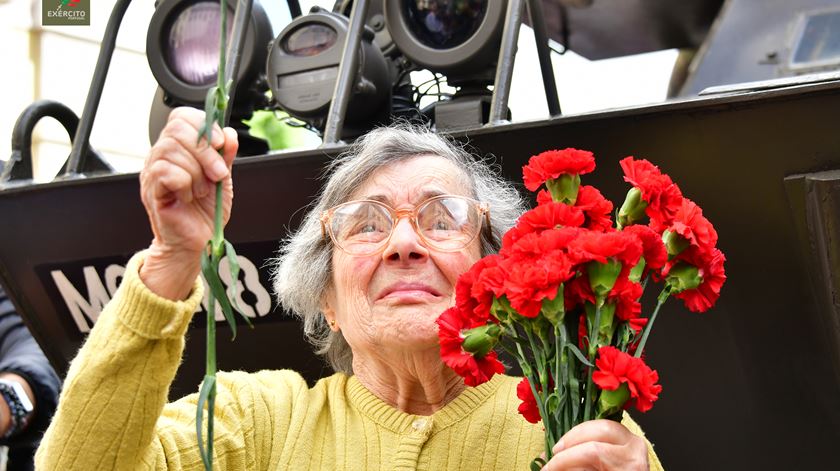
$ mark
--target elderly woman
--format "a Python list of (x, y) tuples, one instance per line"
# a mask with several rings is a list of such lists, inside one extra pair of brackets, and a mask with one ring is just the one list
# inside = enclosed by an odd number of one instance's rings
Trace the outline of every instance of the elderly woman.
[[(305, 333), (337, 372), (310, 388), (299, 374), (288, 370), (219, 374), (214, 445), (217, 466), (222, 469), (475, 470), (525, 470), (541, 450), (543, 431), (517, 415), (516, 378), (499, 375), (478, 387), (470, 388), (440, 360), (435, 318), (454, 303), (455, 279), (483, 255), (499, 248), (500, 234), (511, 225), (522, 206), (516, 192), (479, 162), (434, 134), (402, 128), (372, 131), (332, 165), (330, 179), (297, 233), (285, 244), (275, 270), (277, 295), (284, 306), (303, 317)], [(209, 146), (196, 144), (203, 113), (188, 108), (174, 111), (141, 172), (141, 195), (155, 236), (149, 248), (130, 259), (121, 285), (70, 368), (58, 411), (36, 458), (41, 469), (202, 469), (195, 436), (196, 394), (166, 405), (167, 390), (180, 361), (186, 328), (202, 296), (202, 284), (198, 278), (200, 253), (212, 233), (215, 182), (223, 182), (225, 219), (229, 217), (233, 194), (230, 167), (238, 147), (235, 132), (217, 129)], [(564, 436), (546, 469), (661, 469), (658, 460), (634, 423), (627, 416), (622, 424), (595, 420), (581, 425)], [(458, 224), (442, 231), (443, 216), (458, 214)], [(490, 227), (482, 227), (488, 206)]]

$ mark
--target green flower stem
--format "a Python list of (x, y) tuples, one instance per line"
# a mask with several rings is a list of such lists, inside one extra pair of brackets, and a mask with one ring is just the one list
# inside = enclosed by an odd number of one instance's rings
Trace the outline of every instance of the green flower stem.
[[(515, 341), (516, 347), (519, 354), (517, 360), (524, 373), (528, 379), (531, 390), (543, 421), (543, 425), (545, 429), (546, 461), (550, 460), (552, 456), (552, 449), (557, 440), (555, 439), (552, 426), (553, 422), (549, 416), (545, 407), (545, 400), (543, 396), (537, 389), (536, 385), (540, 383), (538, 376), (530, 367), (528, 363), (527, 358), (519, 342)], [(532, 352), (536, 358), (537, 352), (534, 348), (534, 344), (533, 339), (527, 327), (523, 330), (525, 330), (532, 347)], [(511, 335), (516, 339), (521, 339), (516, 330), (515, 326), (511, 326)], [(544, 387), (542, 391), (547, 393), (547, 388)], [(541, 363), (543, 367), (545, 363)]]
[(573, 400), (573, 395), (571, 389), (571, 383), (569, 380), (570, 361), (574, 361), (567, 353), (568, 334), (565, 323), (561, 323), (556, 333), (560, 338), (560, 375), (563, 386), (566, 390), (566, 399), (567, 405), (565, 415), (564, 413), (560, 438), (571, 429), (571, 424), (575, 423)]
[[(206, 345), (206, 369), (204, 381), (197, 406), (197, 439), (202, 460), (206, 471), (213, 471), (214, 411), (216, 392), (216, 333), (215, 312), (218, 293), (212, 289), (208, 299)], [(220, 6), (221, 26), (220, 31), (219, 64), (217, 75), (217, 87), (208, 91), (205, 110), (207, 116), (199, 138), (203, 136), (209, 145), (212, 135), (212, 125), (214, 120), (220, 127), (224, 126), (224, 111), (227, 105), (228, 90), (225, 81), (227, 4), (221, 1)], [(223, 231), (223, 182), (216, 182), (214, 229), (212, 238), (208, 243), (209, 253), (202, 263), (207, 270), (205, 277), (211, 286), (219, 284), (218, 273), (219, 265), (225, 253), (225, 243)], [(206, 449), (202, 447), (202, 412), (206, 403), (207, 409)], [(228, 318), (230, 306), (226, 293), (222, 293), (225, 299), (218, 298)]]
[[(216, 336), (215, 313), (215, 298), (211, 295), (208, 300), (207, 324), (206, 347), (206, 370), (205, 375), (215, 378), (216, 370), (216, 357), (215, 340)], [(213, 464), (213, 448), (214, 414), (214, 406), (216, 394), (216, 386), (214, 381), (207, 398), (207, 443), (206, 448), (207, 460), (210, 470), (212, 470)]]
[(653, 325), (662, 305), (666, 302), (670, 295), (670, 286), (666, 284), (662, 291), (657, 298), (657, 304), (644, 330), (640, 341), (634, 356), (637, 358), (641, 357), (649, 335)]
[(213, 261), (217, 264), (220, 260), (223, 247), (224, 236), (223, 231), (223, 194), (222, 181), (216, 183), (216, 190), (214, 222), (214, 232), (212, 240)]
[(555, 382), (555, 392), (559, 397), (563, 391), (565, 384), (564, 378), (561, 375), (561, 364), (563, 353), (564, 355), (562, 342), (560, 338), (560, 331), (559, 324), (554, 326), (554, 373), (553, 377)]
[[(589, 331), (589, 351), (588, 360), (594, 365), (600, 334), (600, 325), (601, 309), (603, 302), (600, 298), (596, 302), (596, 308), (595, 319)], [(594, 392), (592, 376), (594, 371), (590, 367), (587, 377), (586, 393), (584, 415), (584, 421), (589, 421), (592, 417), (591, 413), (595, 395)]]

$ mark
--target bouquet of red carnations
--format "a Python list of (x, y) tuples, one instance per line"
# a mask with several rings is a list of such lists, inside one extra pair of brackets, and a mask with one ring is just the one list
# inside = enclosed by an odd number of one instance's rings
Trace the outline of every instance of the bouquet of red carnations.
[[(516, 391), (522, 402), (518, 411), (531, 423), (544, 422), (547, 461), (556, 442), (575, 425), (591, 419), (621, 419), (623, 409), (633, 406), (643, 413), (651, 408), (661, 391), (657, 373), (643, 361), (644, 347), (659, 310), (671, 296), (682, 300), (691, 312), (705, 312), (716, 302), (725, 279), (723, 254), (717, 247), (717, 232), (696, 204), (683, 196), (677, 185), (650, 162), (628, 157), (619, 162), (631, 187), (612, 224), (613, 205), (594, 187), (581, 184), (580, 176), (595, 170), (593, 153), (571, 148), (544, 152), (531, 158), (523, 170), (525, 186), (532, 192), (546, 186), (537, 196), (538, 205), (521, 216), (514, 227), (504, 235), (500, 253), (482, 258), (456, 281), (456, 304), (438, 317), (441, 358), (472, 387), (505, 370), (494, 349), (501, 347), (517, 360), (524, 376)], [(663, 285), (651, 316), (642, 316), (640, 300), (647, 286), (654, 283)], [(534, 459), (538, 468), (546, 462), (540, 458)]]

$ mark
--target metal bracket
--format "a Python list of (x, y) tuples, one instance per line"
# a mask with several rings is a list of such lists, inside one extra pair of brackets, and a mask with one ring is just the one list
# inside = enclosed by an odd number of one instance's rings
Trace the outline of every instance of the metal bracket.
[(329, 109), (323, 137), (323, 145), (328, 147), (338, 143), (342, 132), (348, 104), (350, 99), (359, 59), (360, 43), (364, 29), (368, 6), (368, 0), (355, 0), (351, 9), (349, 27), (341, 58), (332, 100)]
[[(12, 135), (12, 153), (11, 158), (0, 174), (0, 183), (5, 183), (13, 180), (18, 181), (27, 181), (33, 179), (33, 172), (31, 144), (33, 131), (37, 123), (43, 118), (48, 117), (56, 119), (64, 128), (70, 137), (75, 135), (79, 124), (79, 118), (71, 109), (62, 103), (50, 100), (39, 100), (29, 105), (19, 116), (15, 124)], [(113, 172), (112, 168), (106, 163), (102, 156), (88, 145), (85, 152), (86, 158), (81, 161), (84, 165), (80, 170), (85, 173), (104, 172)]]
[[(509, 0), (495, 77), (493, 96), (491, 104), (489, 125), (501, 124), (507, 122), (508, 106), (512, 78), (518, 44), (519, 31), (522, 23), (523, 0)], [(551, 60), (546, 28), (540, 0), (528, 0), (528, 11), (533, 28), (549, 113), (552, 117), (559, 116), (561, 112)]]

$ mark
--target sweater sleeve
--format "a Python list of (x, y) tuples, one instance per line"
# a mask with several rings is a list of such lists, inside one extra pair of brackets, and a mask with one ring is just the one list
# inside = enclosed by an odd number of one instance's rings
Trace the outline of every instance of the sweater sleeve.
[[(199, 278), (187, 300), (175, 302), (160, 298), (143, 285), (138, 274), (144, 255), (141, 251), (129, 261), (120, 287), (111, 302), (105, 307), (85, 343), (70, 366), (56, 413), (36, 454), (36, 469), (55, 470), (134, 469), (179, 470), (204, 470), (197, 446), (195, 419), (198, 394), (192, 394), (171, 404), (166, 404), (168, 390), (179, 365), (184, 346), (184, 334), (203, 294), (203, 287)], [(275, 371), (218, 373), (217, 394), (214, 410), (214, 469), (275, 469), (281, 457), (287, 433), (300, 418), (294, 419), (295, 405), (305, 405), (308, 388), (305, 380), (293, 370)]]
[(129, 261), (120, 287), (111, 302), (107, 304), (84, 344), (70, 366), (56, 413), (36, 454), (37, 469), (85, 470), (98, 469), (137, 469), (139, 463), (157, 463), (167, 461), (160, 446), (150, 446), (155, 439), (156, 425), (167, 398), (167, 393), (180, 361), (184, 345), (184, 334), (203, 294), (203, 286), (198, 279), (187, 301), (174, 302), (157, 296), (142, 284), (138, 272), (145, 254), (141, 251)]

